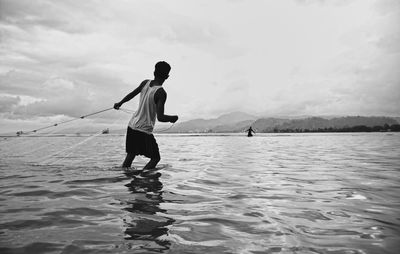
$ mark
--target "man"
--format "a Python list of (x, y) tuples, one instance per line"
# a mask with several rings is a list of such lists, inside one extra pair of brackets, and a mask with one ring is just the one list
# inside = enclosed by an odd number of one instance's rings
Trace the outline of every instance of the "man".
[(160, 155), (158, 145), (152, 133), (154, 128), (156, 117), (158, 121), (175, 123), (178, 119), (178, 115), (164, 115), (164, 106), (167, 98), (167, 94), (162, 86), (164, 82), (169, 76), (171, 68), (169, 64), (163, 61), (156, 63), (154, 73), (154, 80), (145, 80), (133, 91), (127, 95), (119, 102), (114, 104), (114, 109), (119, 109), (122, 104), (130, 100), (140, 93), (140, 102), (137, 110), (129, 122), (127, 130), (126, 141), (126, 157), (121, 167), (129, 169), (136, 155), (143, 155), (151, 159), (150, 160), (143, 169), (154, 169), (160, 160)]
[(252, 137), (253, 136), (252, 131), (255, 135), (255, 131), (252, 129), (251, 125), (250, 128), (247, 130), (246, 130), (248, 133), (248, 137)]

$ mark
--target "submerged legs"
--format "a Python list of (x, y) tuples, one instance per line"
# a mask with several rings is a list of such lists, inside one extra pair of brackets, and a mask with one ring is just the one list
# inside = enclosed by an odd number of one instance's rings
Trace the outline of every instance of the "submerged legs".
[[(122, 165), (123, 168), (127, 168), (131, 167), (132, 163), (135, 158), (135, 154), (129, 153), (127, 153), (126, 157)], [(149, 162), (147, 163), (143, 169), (154, 169), (160, 160), (160, 157), (153, 157), (155, 158), (151, 158)]]
[(154, 157), (156, 158), (151, 158), (151, 160), (147, 163), (143, 169), (154, 169), (160, 160), (160, 157)]
[(127, 153), (126, 157), (122, 165), (123, 168), (127, 168), (131, 167), (133, 161), (135, 157), (135, 154)]

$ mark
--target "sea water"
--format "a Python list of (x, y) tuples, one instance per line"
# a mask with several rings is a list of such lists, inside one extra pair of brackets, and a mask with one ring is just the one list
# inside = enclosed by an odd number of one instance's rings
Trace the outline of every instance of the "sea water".
[[(106, 135), (71, 137), (26, 137), (0, 138), (0, 253), (378, 253), (400, 253), (400, 135), (396, 133), (314, 133), (310, 134), (259, 134), (250, 138), (243, 135), (156, 135), (162, 158), (158, 177), (145, 178), (126, 175), (118, 167), (124, 158), (124, 135)], [(146, 158), (137, 157), (133, 165), (140, 168), (147, 162)]]

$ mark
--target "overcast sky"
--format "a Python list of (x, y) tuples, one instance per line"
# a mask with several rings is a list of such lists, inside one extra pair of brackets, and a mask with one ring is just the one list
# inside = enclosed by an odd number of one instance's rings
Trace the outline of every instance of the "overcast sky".
[[(400, 115), (400, 1), (396, 0), (236, 0), (162, 0), (158, 1), (98, 0), (47, 0), (0, 0), (0, 132), (26, 129), (92, 112), (110, 107), (146, 79), (153, 78), (154, 63), (162, 59), (172, 65), (170, 77), (164, 85), (168, 94), (166, 113), (179, 115), (181, 120), (200, 118), (210, 118), (233, 111), (242, 111), (262, 116), (339, 115)], [(98, 120), (116, 119), (119, 112), (111, 112), (99, 116)], [(134, 110), (139, 98), (135, 99), (124, 106)], [(124, 117), (122, 125), (127, 125)]]

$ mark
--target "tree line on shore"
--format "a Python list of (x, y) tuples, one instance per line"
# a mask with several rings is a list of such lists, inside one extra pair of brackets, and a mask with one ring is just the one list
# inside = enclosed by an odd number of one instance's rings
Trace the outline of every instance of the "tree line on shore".
[[(334, 127), (323, 128), (307, 129), (309, 128), (303, 129), (299, 128), (293, 129), (289, 128), (285, 129), (282, 129), (274, 128), (272, 132), (277, 133), (296, 133), (323, 132), (399, 132), (400, 130), (400, 124), (393, 124), (391, 125), (385, 124), (382, 126), (375, 126), (371, 127), (363, 125), (359, 125), (350, 127), (342, 127), (338, 128)], [(265, 130), (263, 131), (260, 132), (270, 132), (272, 131)]]

